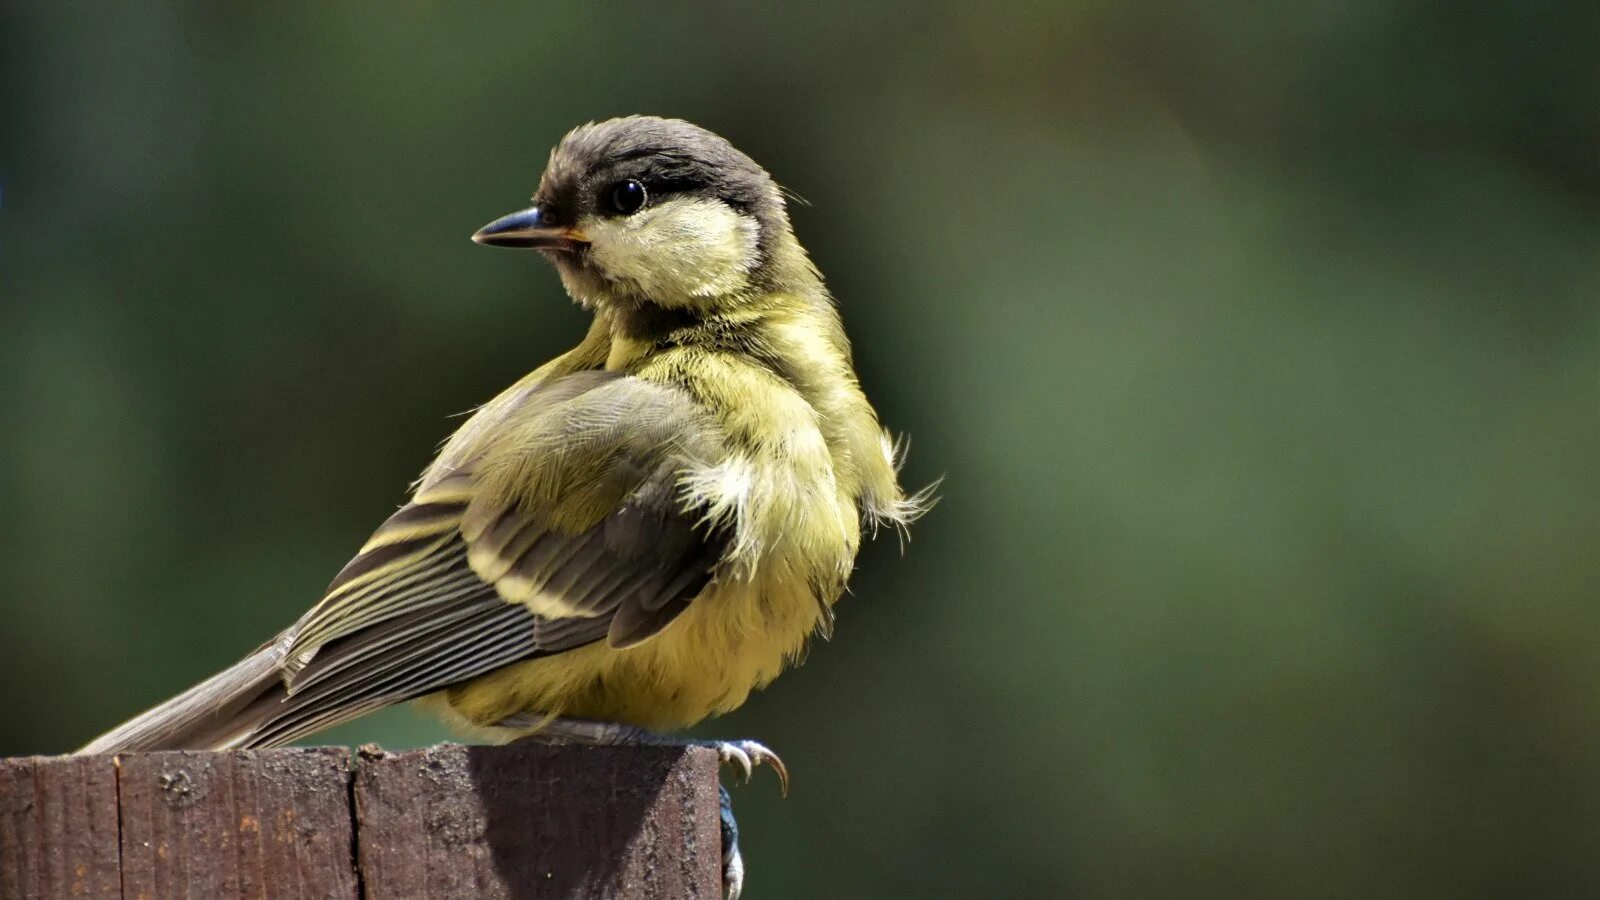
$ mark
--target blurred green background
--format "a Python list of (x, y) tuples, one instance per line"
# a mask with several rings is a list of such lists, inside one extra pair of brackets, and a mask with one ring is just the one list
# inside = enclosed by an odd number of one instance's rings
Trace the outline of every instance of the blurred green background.
[[(529, 196), (550, 146), (575, 123), (637, 111), (683, 116), (722, 132), (811, 202), (793, 218), (838, 296), (868, 389), (891, 426), (914, 435), (909, 484), (947, 474), (944, 498), (902, 558), (891, 538), (866, 551), (832, 643), (706, 734), (759, 737), (782, 751), (797, 777), (786, 801), (769, 774), (736, 791), (754, 897), (1565, 896), (1600, 893), (1600, 14), (1595, 3), (822, 3), (758, 12), (739, 4), (7, 4), (0, 16), (0, 365), (4, 388), (0, 754), (61, 752), (233, 660), (297, 616), (402, 494), (460, 414), (577, 339), (585, 320), (538, 257), (474, 247), (467, 234)], [(331, 740), (409, 746), (447, 737), (434, 723), (402, 709), (340, 729)]]

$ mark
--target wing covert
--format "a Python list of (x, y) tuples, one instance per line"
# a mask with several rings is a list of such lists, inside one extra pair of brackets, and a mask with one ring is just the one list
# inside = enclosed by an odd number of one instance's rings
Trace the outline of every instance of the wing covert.
[(603, 373), (582, 373), (554, 380), (495, 412), (501, 420), (478, 430), (486, 437), (469, 462), (458, 458), (426, 475), (412, 501), (388, 518), (332, 582), (323, 600), (295, 626), (283, 664), (288, 695), (248, 742), (281, 744), (377, 708), (423, 695), (509, 664), (603, 640), (619, 650), (646, 640), (667, 626), (711, 582), (728, 541), (723, 529), (680, 505), (679, 479), (686, 468), (714, 457), (721, 442), (698, 409), (679, 392)]

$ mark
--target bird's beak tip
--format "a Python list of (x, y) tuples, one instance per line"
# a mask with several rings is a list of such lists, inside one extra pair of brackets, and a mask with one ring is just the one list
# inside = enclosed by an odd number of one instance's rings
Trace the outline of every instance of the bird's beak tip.
[(576, 229), (553, 224), (539, 207), (534, 207), (498, 219), (482, 227), (471, 236), (472, 241), (480, 245), (531, 249), (570, 250), (587, 242), (587, 237)]

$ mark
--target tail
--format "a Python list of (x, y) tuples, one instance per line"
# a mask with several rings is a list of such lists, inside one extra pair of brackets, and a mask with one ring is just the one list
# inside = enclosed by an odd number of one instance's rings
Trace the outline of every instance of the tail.
[[(548, 655), (605, 638), (615, 623), (613, 616), (544, 620), (522, 603), (509, 602), (472, 570), (465, 542), (456, 530), (455, 518), (438, 519), (440, 509), (458, 515), (466, 500), (418, 500), (390, 519), (410, 535), (418, 528), (450, 528), (449, 536), (379, 540), (356, 557), (335, 580), (328, 596), (297, 623), (235, 665), (90, 742), (78, 753), (110, 753), (153, 750), (266, 748), (285, 745), (382, 708), (412, 700), (526, 659)], [(672, 585), (687, 585), (680, 574)]]
[(152, 750), (191, 749), (229, 749), (247, 744), (280, 707), (286, 696), (282, 665), (289, 646), (290, 632), (285, 632), (241, 661), (171, 699), (104, 734), (77, 751), (80, 755)]
[[(152, 750), (264, 748), (282, 746), (385, 707), (412, 700), (526, 658), (560, 651), (540, 646), (540, 621), (525, 605), (504, 602), (493, 587), (478, 581), (460, 553), (457, 590), (360, 626), (319, 646), (300, 649), (301, 625), (294, 626), (231, 667), (87, 744), (78, 753), (95, 754)], [(602, 629), (589, 639), (605, 636)]]

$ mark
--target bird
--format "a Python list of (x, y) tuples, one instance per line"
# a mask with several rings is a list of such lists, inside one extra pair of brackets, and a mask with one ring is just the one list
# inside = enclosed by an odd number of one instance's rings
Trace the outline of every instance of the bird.
[[(235, 665), (88, 743), (79, 753), (281, 746), (383, 707), (415, 700), (467, 735), (501, 741), (526, 736), (586, 743), (667, 742), (669, 733), (734, 709), (800, 657), (812, 636), (828, 637), (864, 536), (886, 526), (902, 533), (935, 502), (935, 484), (910, 494), (899, 485), (905, 445), (890, 435), (861, 387), (835, 300), (791, 227), (786, 194), (767, 171), (723, 137), (681, 119), (631, 115), (577, 126), (554, 145), (530, 207), (492, 221), (471, 236), (480, 245), (533, 250), (553, 265), (569, 297), (593, 316), (583, 339), (477, 409), (443, 444), (398, 511), (383, 521), (306, 614)], [(755, 740), (705, 741), (744, 773), (767, 762), (787, 787), (788, 771), (777, 754)], [(743, 883), (736, 847), (728, 872), (731, 896)]]

